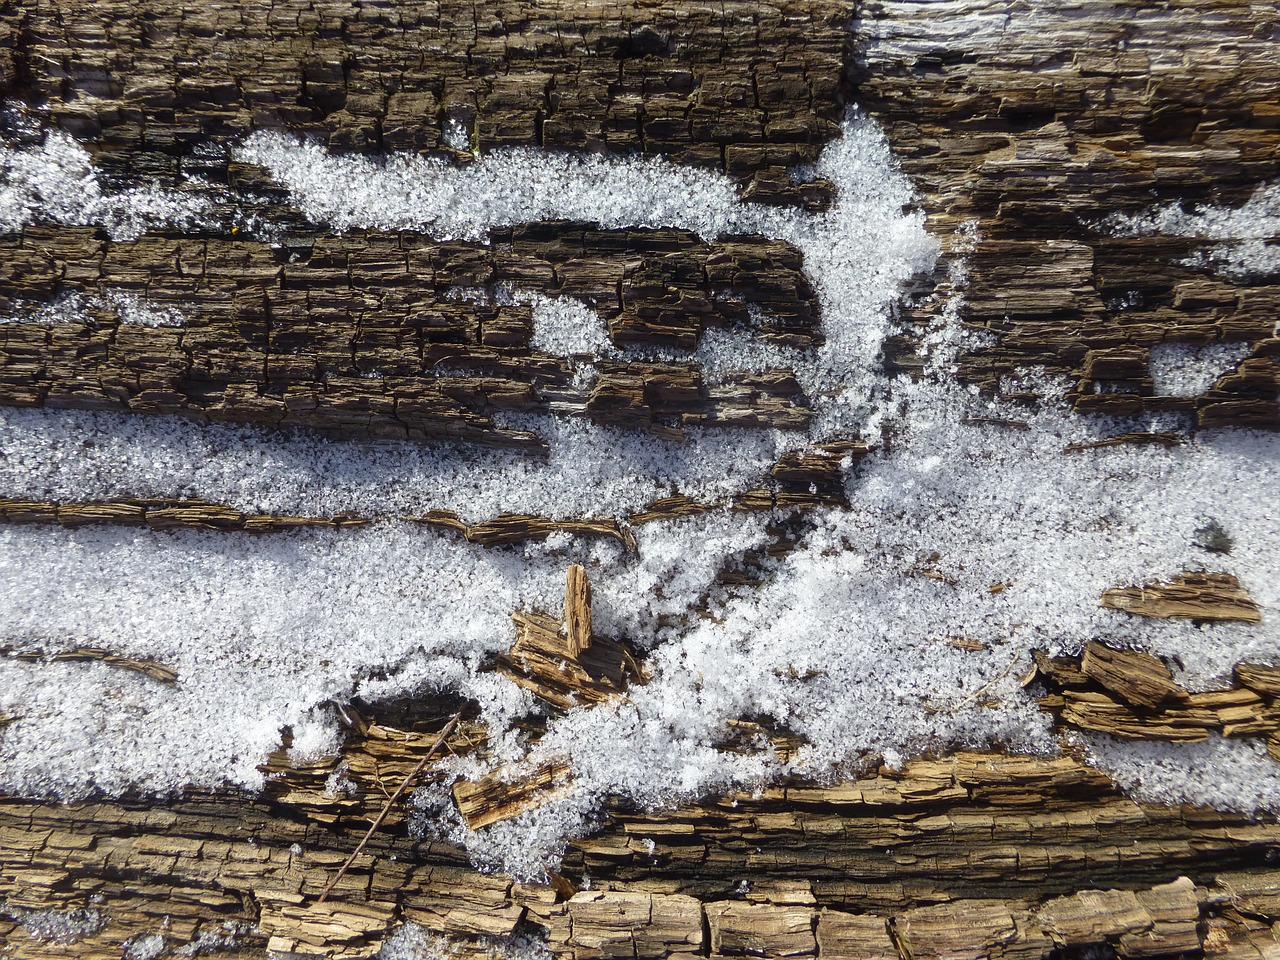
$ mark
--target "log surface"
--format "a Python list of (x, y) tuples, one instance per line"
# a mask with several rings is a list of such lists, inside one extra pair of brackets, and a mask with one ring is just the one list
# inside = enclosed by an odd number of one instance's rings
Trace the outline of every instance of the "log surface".
[[(657, 156), (728, 175), (748, 200), (822, 211), (832, 185), (790, 171), (815, 160), (854, 102), (882, 125), (947, 252), (971, 242), (963, 319), (992, 338), (960, 359), (960, 375), (989, 391), (1028, 364), (1065, 376), (1081, 414), (1190, 413), (1198, 426), (1280, 426), (1280, 280), (1233, 281), (1190, 262), (1210, 246), (1202, 237), (1119, 236), (1099, 223), (1166, 203), (1201, 200), (1236, 208), (1280, 171), (1280, 10), (1224, 0), (1063, 0), (1014, 8), (987, 0), (681, 3), (251, 0), (197, 4), (14, 0), (0, 6), (0, 81), (5, 97), (79, 139), (118, 186), (208, 184), (215, 217), (195, 236), (170, 231), (117, 240), (94, 228), (35, 224), (0, 240), (0, 313), (27, 320), (62, 297), (96, 298), (92, 324), (0, 323), (0, 404), (102, 409), (314, 430), (334, 437), (489, 442), (538, 456), (541, 441), (494, 414), (550, 411), (668, 435), (691, 426), (797, 429), (808, 425), (806, 398), (785, 370), (710, 384), (693, 361), (605, 363), (591, 392), (577, 391), (566, 359), (533, 349), (530, 305), (497, 303), (496, 285), (581, 297), (601, 312), (615, 342), (689, 350), (708, 327), (735, 325), (761, 307), (781, 321), (759, 335), (781, 345), (813, 345), (821, 336), (821, 314), (794, 247), (763, 236), (710, 242), (681, 230), (608, 231), (566, 223), (525, 224), (477, 242), (439, 242), (409, 233), (359, 229), (335, 238), (294, 210), (262, 170), (205, 148), (273, 129), (313, 135), (335, 152), (428, 151), (467, 164), (475, 152), (518, 146)], [(370, 956), (406, 920), (446, 937), (462, 956), (488, 954), (521, 932), (545, 937), (554, 956), (579, 960), (721, 956), (960, 960), (990, 957), (1278, 957), (1280, 827), (1270, 817), (1133, 801), (1073, 755), (1034, 758), (967, 752), (878, 769), (834, 785), (799, 783), (649, 814), (612, 806), (599, 832), (575, 841), (545, 884), (482, 873), (449, 841), (413, 838), (399, 807), (323, 904), (318, 899), (393, 787), (422, 758), (455, 702), (357, 709), (342, 754), (296, 769), (278, 752), (262, 796), (227, 791), (76, 801), (0, 797), (0, 957), (152, 960), (161, 954)], [(1186, 692), (1156, 659), (1096, 643), (1076, 661), (1041, 659), (1036, 678), (1061, 729), (1174, 742), (1220, 735), (1258, 738), (1280, 758), (1276, 669), (1242, 663), (1229, 690)], [(38, 502), (4, 498), (0, 521), (259, 531), (364, 522), (361, 517), (260, 517), (201, 501)], [(506, 668), (563, 709), (592, 694), (619, 697), (642, 671), (579, 615), (568, 630), (567, 666), (546, 655), (559, 624), (529, 614), (545, 663), (513, 656)], [(783, 457), (740, 510), (836, 500), (841, 463), (868, 450), (860, 437)], [(1227, 582), (1120, 585), (1099, 600), (1138, 615), (1209, 619), (1258, 613)], [(1153, 347), (1240, 343), (1245, 357), (1196, 396), (1159, 396), (1150, 370)], [(499, 517), (477, 525), (438, 514), (419, 519), (483, 543), (511, 543), (560, 531), (628, 539), (616, 518)], [(563, 785), (563, 769), (461, 785), (461, 815), (481, 827)], [(921, 370), (921, 341), (956, 281), (942, 272), (925, 283), (883, 359), (892, 370)], [(183, 308), (186, 328), (138, 328), (111, 305), (121, 291)], [(628, 518), (631, 524), (708, 509), (677, 493)], [(485, 751), (484, 730), (466, 724), (449, 739), (453, 752)], [(274, 241), (240, 229), (234, 205), (272, 225)], [(1120, 434), (1114, 443), (1180, 443), (1183, 433)]]

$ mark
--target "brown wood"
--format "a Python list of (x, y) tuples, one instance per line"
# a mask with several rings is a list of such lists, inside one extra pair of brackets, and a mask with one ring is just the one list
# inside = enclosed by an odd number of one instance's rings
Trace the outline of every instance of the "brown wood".
[(1165, 583), (1149, 584), (1141, 587), (1113, 588), (1105, 591), (1100, 602), (1102, 606), (1148, 617), (1179, 618), (1208, 621), (1234, 621), (1257, 622), (1262, 618), (1258, 606), (1233, 576), (1226, 574), (1200, 573), (1180, 573)]
[[(1207, 245), (1195, 237), (1115, 236), (1105, 218), (1178, 201), (1239, 205), (1276, 174), (1280, 147), (1280, 14), (1273, 6), (1214, 0), (1064, 0), (1027, 6), (875, 0), (854, 6), (805, 0), (648, 3), (262, 0), (186, 5), (143, 0), (20, 0), (0, 6), (0, 86), (41, 122), (76, 135), (118, 186), (212, 184), (213, 224), (193, 236), (166, 230), (118, 241), (93, 228), (40, 223), (0, 239), (0, 310), (22, 320), (58, 297), (134, 291), (183, 310), (188, 328), (138, 328), (102, 299), (88, 324), (0, 324), (0, 403), (98, 409), (311, 430), (340, 438), (489, 443), (539, 457), (540, 437), (502, 425), (500, 413), (552, 411), (675, 438), (691, 427), (803, 429), (810, 401), (786, 369), (709, 384), (696, 362), (604, 362), (593, 390), (576, 390), (567, 360), (532, 349), (530, 308), (489, 297), (499, 283), (591, 302), (618, 343), (688, 350), (707, 327), (739, 324), (757, 307), (780, 319), (757, 335), (772, 343), (811, 347), (823, 336), (820, 309), (796, 249), (771, 237), (701, 238), (685, 230), (608, 230), (562, 222), (494, 230), (485, 242), (439, 242), (411, 232), (357, 230), (335, 237), (294, 210), (261, 169), (229, 160), (223, 148), (257, 128), (310, 133), (336, 152), (420, 151), (469, 164), (473, 150), (518, 146), (660, 156), (731, 176), (746, 199), (821, 211), (832, 185), (792, 169), (815, 160), (853, 102), (883, 127), (947, 253), (968, 252), (968, 278), (923, 277), (883, 358), (887, 370), (913, 375), (923, 369), (922, 343), (950, 294), (963, 293), (962, 320), (992, 339), (959, 357), (959, 375), (990, 393), (1029, 364), (1069, 378), (1078, 414), (1183, 413), (1200, 428), (1280, 425), (1280, 285), (1274, 277), (1237, 282), (1191, 262)], [(369, 956), (405, 921), (442, 935), (461, 957), (488, 955), (514, 933), (544, 936), (556, 958), (792, 957), (897, 960), (1005, 957), (1277, 957), (1280, 892), (1275, 818), (1134, 801), (1077, 758), (958, 752), (868, 769), (833, 783), (781, 782), (761, 792), (643, 813), (613, 803), (593, 835), (575, 839), (542, 884), (479, 871), (456, 845), (410, 832), (410, 809), (387, 800), (412, 772), (437, 778), (433, 744), (486, 757), (488, 735), (466, 703), (339, 704), (350, 729), (340, 754), (294, 768), (282, 749), (267, 762), (264, 793), (186, 791), (173, 797), (0, 798), (0, 957), (142, 960), (159, 954)], [(1159, 659), (1094, 641), (1076, 658), (1037, 657), (1036, 692), (1061, 729), (1176, 742), (1221, 735), (1257, 739), (1280, 761), (1280, 669), (1240, 663), (1230, 687), (1191, 693)], [(630, 649), (590, 629), (588, 584), (575, 574), (565, 616), (519, 611), (515, 647), (493, 665), (556, 711), (619, 697), (645, 673)], [(364, 517), (258, 517), (205, 501), (51, 502), (4, 498), (0, 521), (253, 531), (361, 524)], [(843, 437), (784, 457), (730, 508), (793, 511), (841, 503), (843, 473), (884, 437)], [(676, 490), (636, 514), (563, 520), (510, 514), (471, 524), (442, 511), (413, 519), (495, 547), (565, 533), (612, 538), (634, 551), (629, 526), (717, 509)], [(1134, 615), (1254, 621), (1268, 615), (1224, 575), (1185, 572), (1166, 583), (1108, 589), (1102, 604)], [(572, 774), (556, 764), (452, 784), (457, 816), (480, 830), (556, 795)], [(1151, 349), (1163, 344), (1244, 343), (1248, 357), (1195, 397), (1158, 396), (1150, 370)], [(721, 749), (790, 752), (804, 745), (751, 717), (725, 729)], [(1184, 444), (1194, 431), (1162, 425), (1067, 448), (1086, 458), (1098, 447)], [(90, 657), (166, 681), (168, 668), (85, 648), (7, 650), (6, 657)], [(1024, 430), (1027, 420), (977, 418), (973, 428)], [(270, 238), (241, 227), (235, 204), (271, 227)], [(468, 132), (469, 150), (445, 141), (451, 124)]]

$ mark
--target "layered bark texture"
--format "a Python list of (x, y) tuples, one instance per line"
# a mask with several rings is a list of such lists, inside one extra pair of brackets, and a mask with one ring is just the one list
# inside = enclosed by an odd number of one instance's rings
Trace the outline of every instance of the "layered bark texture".
[[(1280, 11), (1223, 0), (1059, 0), (1015, 7), (985, 0), (936, 2), (515, 2), (272, 0), (178, 4), (147, 0), (10, 0), (0, 7), (0, 88), (45, 124), (78, 138), (114, 187), (182, 186), (207, 197), (212, 213), (199, 231), (159, 230), (120, 240), (95, 227), (36, 223), (0, 239), (0, 313), (24, 322), (0, 323), (0, 404), (130, 412), (312, 431), (333, 439), (488, 443), (543, 456), (543, 441), (506, 415), (549, 412), (673, 438), (689, 427), (805, 429), (810, 401), (788, 369), (707, 378), (696, 359), (607, 359), (585, 389), (566, 358), (533, 347), (533, 304), (494, 295), (507, 287), (590, 303), (618, 345), (690, 354), (706, 331), (772, 316), (755, 334), (772, 345), (810, 347), (822, 340), (821, 310), (793, 245), (763, 236), (709, 241), (690, 231), (539, 222), (494, 231), (485, 241), (440, 241), (409, 231), (354, 229), (337, 236), (305, 218), (263, 169), (231, 159), (226, 147), (261, 129), (313, 135), (335, 153), (432, 152), (464, 165), (501, 146), (654, 156), (728, 175), (744, 200), (822, 211), (833, 185), (806, 172), (854, 103), (882, 124), (946, 252), (967, 252), (969, 271), (923, 277), (883, 363), (908, 373), (923, 369), (921, 341), (962, 287), (964, 321), (991, 337), (959, 358), (959, 376), (993, 393), (1012, 372), (1033, 365), (1068, 379), (1080, 414), (1190, 413), (1197, 426), (1280, 426), (1276, 279), (1213, 269), (1215, 236), (1122, 225), (1180, 200), (1238, 208), (1280, 170)], [(1135, 802), (1070, 751), (1073, 731), (1160, 742), (1254, 736), (1280, 758), (1280, 675), (1271, 667), (1241, 664), (1230, 689), (1185, 691), (1160, 659), (1093, 642), (1079, 658), (1040, 657), (1033, 677), (1069, 748), (1057, 758), (962, 752), (882, 767), (837, 784), (785, 783), (763, 792), (644, 814), (615, 803), (596, 834), (576, 840), (544, 884), (482, 872), (449, 840), (412, 837), (400, 803), (345, 874), (338, 868), (456, 709), (467, 718), (446, 740), (454, 754), (489, 750), (472, 705), (440, 701), (343, 705), (350, 729), (340, 755), (295, 768), (281, 746), (260, 796), (224, 791), (61, 802), (0, 796), (0, 958), (286, 955), (371, 956), (403, 922), (418, 923), (463, 956), (500, 954), (522, 935), (545, 939), (555, 958), (781, 957), (943, 960), (995, 957), (1278, 957), (1280, 825), (1249, 814)], [(555, 710), (622, 697), (647, 674), (632, 649), (591, 629), (589, 585), (571, 579), (567, 617), (515, 610), (517, 643), (494, 667)], [(43, 501), (0, 495), (0, 522), (269, 533), (313, 525), (357, 526), (370, 518), (261, 515), (196, 499)], [(410, 518), (495, 547), (560, 533), (613, 539), (634, 552), (633, 526), (716, 507), (674, 493), (639, 512), (569, 521), (510, 514), (471, 524), (442, 511)], [(1190, 572), (1161, 583), (1119, 583), (1098, 602), (1136, 616), (1253, 622), (1265, 614), (1231, 576)], [(878, 438), (849, 437), (785, 457), (732, 507), (746, 511), (840, 503), (842, 472)], [(554, 797), (571, 775), (553, 764), (454, 785), (460, 818), (480, 830)], [(1163, 394), (1151, 356), (1169, 345), (1239, 345), (1238, 358), (1203, 389)], [(182, 308), (184, 326), (141, 326), (123, 315), (121, 293)], [(746, 717), (725, 742), (786, 754), (789, 735)], [(89, 647), (49, 655), (94, 660), (173, 683), (169, 668)], [(74, 294), (91, 305), (91, 323), (37, 323), (38, 310)], [(1182, 443), (1178, 431), (1120, 433), (1105, 443)], [(272, 228), (267, 240), (234, 211)]]

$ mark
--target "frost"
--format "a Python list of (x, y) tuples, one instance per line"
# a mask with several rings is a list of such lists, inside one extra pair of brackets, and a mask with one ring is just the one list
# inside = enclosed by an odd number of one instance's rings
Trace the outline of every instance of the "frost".
[(1109, 737), (1076, 735), (1075, 742), (1081, 746), (1089, 762), (1110, 775), (1119, 785), (1137, 799), (1166, 804), (1202, 804), (1210, 797), (1215, 808), (1245, 813), (1280, 813), (1280, 769), (1260, 742), (1229, 739), (1211, 733), (1208, 740), (1193, 743), (1123, 742)]
[(101, 295), (74, 293), (65, 295), (50, 303), (42, 305), (22, 305), (12, 314), (0, 317), (0, 324), (27, 323), (44, 325), (73, 324), (92, 324), (94, 312), (115, 313), (123, 323), (155, 327), (184, 326), (187, 320), (177, 308), (170, 306), (158, 306), (135, 294), (127, 291), (109, 289)]
[(512, 301), (530, 303), (533, 309), (533, 335), (529, 344), (534, 348), (555, 355), (569, 356), (581, 354), (601, 356), (613, 352), (607, 326), (597, 312), (581, 302), (569, 297), (552, 297), (512, 290), (509, 294)]
[(195, 939), (172, 952), (178, 957), (198, 957), (208, 953), (217, 953), (242, 947), (246, 939), (260, 932), (255, 924), (239, 921), (228, 921), (223, 923), (219, 929), (201, 929)]
[(125, 960), (156, 960), (167, 952), (167, 946), (165, 938), (159, 934), (146, 934), (135, 937), (125, 944)]
[(1280, 183), (1259, 186), (1245, 204), (1235, 209), (1212, 205), (1201, 205), (1190, 210), (1177, 203), (1153, 209), (1142, 214), (1113, 216), (1103, 223), (1118, 236), (1164, 235), (1220, 241), (1206, 250), (1195, 254), (1185, 265), (1210, 267), (1228, 278), (1239, 280), (1269, 278), (1280, 274)]
[(472, 151), (471, 137), (464, 120), (457, 117), (448, 117), (445, 123), (443, 131), (443, 140), (448, 147), (459, 151), (468, 152)]
[(1195, 397), (1207, 392), (1220, 377), (1231, 371), (1252, 351), (1248, 343), (1218, 343), (1197, 347), (1181, 343), (1162, 343), (1153, 347), (1150, 354), (1150, 369), (1157, 395), (1184, 397)]
[(106, 924), (106, 917), (101, 911), (89, 908), (77, 908), (63, 911), (51, 910), (29, 911), (11, 907), (6, 907), (16, 915), (19, 923), (29, 937), (37, 940), (62, 944), (71, 943), (97, 932)]
[[(418, 924), (407, 922), (397, 929), (384, 943), (376, 956), (376, 960), (445, 960), (459, 953), (461, 945), (443, 936), (430, 932)], [(551, 953), (545, 941), (529, 933), (519, 933), (506, 938), (479, 938), (478, 942), (469, 940), (465, 945), (466, 956), (474, 956), (477, 947), (494, 960), (550, 960)]]
[(161, 227), (189, 230), (203, 223), (208, 207), (207, 201), (191, 193), (152, 186), (113, 192), (102, 186), (87, 151), (66, 133), (51, 130), (39, 147), (18, 148), (0, 145), (0, 233), (11, 233), (38, 219), (69, 225), (93, 225), (103, 227), (114, 240), (134, 239), (150, 229)]

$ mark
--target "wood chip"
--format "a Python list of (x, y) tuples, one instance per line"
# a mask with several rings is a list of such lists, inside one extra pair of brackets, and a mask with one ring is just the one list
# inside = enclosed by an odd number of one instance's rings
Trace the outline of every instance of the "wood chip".
[(452, 787), (455, 802), (469, 829), (475, 830), (516, 816), (566, 793), (571, 783), (571, 773), (567, 763), (557, 760), (546, 762), (531, 769), (522, 765), (512, 765), (501, 768), (486, 776), (476, 780), (460, 780)]
[(1158, 658), (1150, 654), (1136, 651), (1114, 649), (1097, 642), (1090, 642), (1085, 647), (1080, 662), (1080, 669), (1083, 674), (1132, 704), (1154, 708), (1165, 702), (1185, 700), (1186, 694), (1175, 681), (1169, 668)]
[(1100, 606), (1146, 617), (1161, 618), (1182, 618), (1209, 621), (1230, 621), (1259, 622), (1261, 618), (1259, 607), (1233, 575), (1223, 574), (1184, 572), (1166, 582), (1137, 587), (1111, 588), (1103, 592)]
[(566, 601), (565, 622), (567, 645), (570, 656), (576, 659), (584, 652), (591, 643), (591, 587), (583, 567), (578, 564), (571, 564), (566, 575)]

